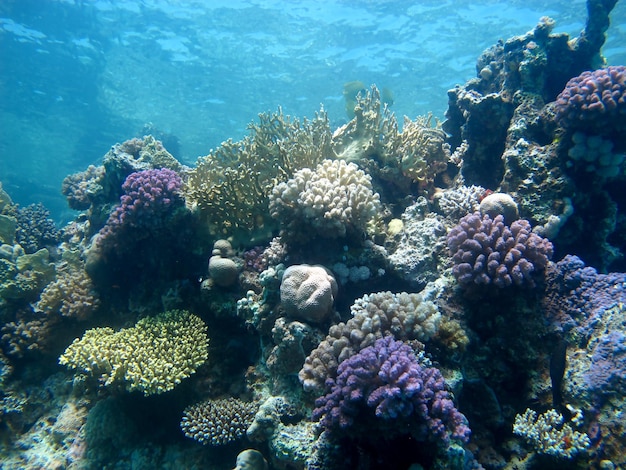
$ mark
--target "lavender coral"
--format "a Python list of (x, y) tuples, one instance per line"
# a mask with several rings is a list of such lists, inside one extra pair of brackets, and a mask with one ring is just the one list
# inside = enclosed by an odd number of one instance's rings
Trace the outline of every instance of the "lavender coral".
[(501, 288), (513, 285), (522, 286), (535, 286), (533, 276), (544, 270), (553, 253), (552, 244), (546, 239), (532, 232), (530, 223), (523, 219), (512, 222), (510, 226), (505, 225), (502, 214), (493, 219), (488, 215), (481, 216), (478, 211), (462, 218), (457, 226), (450, 230), (447, 240), (454, 264), (453, 272), (458, 282), (464, 285), (474, 284), (485, 285), (493, 284)]
[(180, 195), (182, 180), (178, 174), (172, 170), (165, 168), (156, 170), (146, 170), (129, 174), (122, 186), (124, 193), (120, 199), (120, 204), (111, 214), (105, 226), (101, 229), (97, 242), (99, 246), (106, 248), (117, 244), (118, 238), (128, 231), (140, 229), (144, 233), (160, 228), (166, 215), (178, 207), (183, 207), (184, 203)]
[(558, 96), (556, 102), (556, 118), (558, 123), (566, 129), (592, 131), (598, 134), (608, 134), (614, 131), (626, 131), (626, 66), (609, 66), (609, 67), (592, 71), (586, 71), (568, 81), (564, 89)]
[[(343, 362), (339, 365), (337, 378), (326, 381), (330, 391), (316, 401), (313, 418), (320, 418), (323, 426), (332, 430), (349, 430), (353, 434), (357, 429), (357, 424), (369, 423), (375, 417), (376, 428), (395, 433), (403, 433), (406, 429), (418, 440), (442, 441), (446, 443), (452, 438), (467, 442), (470, 432), (465, 418), (455, 407), (450, 394), (446, 389), (445, 380), (438, 369), (421, 365), (410, 346), (387, 335)], [(368, 432), (370, 428), (366, 427), (360, 430)]]

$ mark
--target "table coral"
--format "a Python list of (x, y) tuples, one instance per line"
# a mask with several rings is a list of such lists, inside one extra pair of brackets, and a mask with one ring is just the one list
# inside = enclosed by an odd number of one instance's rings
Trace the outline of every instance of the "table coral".
[(208, 346), (207, 327), (200, 318), (185, 311), (173, 310), (139, 320), (134, 327), (123, 329), (117, 332), (108, 327), (91, 329), (85, 332), (82, 338), (75, 340), (59, 358), (59, 363), (79, 372), (99, 378), (105, 386), (121, 385), (129, 391), (140, 391), (145, 395), (159, 394), (172, 389), (180, 382), (194, 373), (208, 358)]
[(465, 418), (455, 407), (442, 375), (438, 369), (421, 365), (410, 346), (389, 336), (376, 340), (373, 345), (363, 349), (340, 364), (337, 371), (337, 377), (328, 379), (329, 393), (317, 399), (313, 419), (320, 419), (323, 427), (344, 431), (352, 435), (356, 433), (370, 436), (374, 429), (386, 436), (409, 433), (419, 441), (447, 442), (452, 438), (467, 442), (470, 432)]
[(424, 300), (420, 294), (381, 292), (364, 295), (355, 301), (351, 308), (352, 318), (346, 322), (331, 326), (328, 335), (308, 357), (299, 373), (299, 378), (306, 390), (323, 391), (328, 378), (334, 377), (340, 363), (360, 350), (373, 344), (377, 340), (388, 334), (392, 334), (397, 339), (426, 341), (436, 334), (441, 318), (439, 311), (433, 302)]
[(244, 401), (240, 399), (230, 397), (225, 399), (209, 400), (186, 408), (180, 426), (186, 436), (203, 444), (214, 445), (224, 445), (238, 440), (244, 437), (248, 428), (251, 424), (258, 409), (258, 403)]
[(457, 226), (451, 229), (448, 234), (448, 243), (454, 264), (453, 273), (461, 285), (493, 285), (502, 288), (514, 285), (535, 287), (533, 276), (541, 275), (553, 253), (552, 243), (532, 232), (530, 223), (523, 219), (513, 221), (509, 226), (505, 225), (503, 216), (499, 215), (494, 218), (476, 212), (463, 217)]
[(271, 215), (281, 223), (283, 237), (302, 242), (306, 241), (317, 235), (328, 238), (344, 237), (351, 234), (359, 236), (367, 231), (368, 224), (381, 210), (379, 196), (372, 188), (371, 178), (353, 163), (347, 163), (342, 160), (325, 160), (314, 169), (305, 168), (296, 172), (293, 178), (274, 187), (270, 196), (269, 207)]

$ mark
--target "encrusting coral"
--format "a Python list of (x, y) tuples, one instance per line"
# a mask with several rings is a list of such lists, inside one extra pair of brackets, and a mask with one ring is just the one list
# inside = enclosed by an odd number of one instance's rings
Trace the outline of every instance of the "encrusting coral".
[(79, 372), (101, 379), (105, 386), (119, 384), (129, 391), (140, 391), (145, 395), (159, 394), (172, 389), (180, 382), (194, 373), (208, 358), (208, 344), (207, 327), (199, 317), (182, 310), (173, 310), (139, 320), (134, 327), (123, 329), (117, 332), (108, 327), (91, 329), (86, 332), (83, 337), (74, 341), (59, 358), (59, 363)]
[(225, 399), (209, 400), (186, 408), (180, 424), (182, 430), (185, 435), (203, 444), (212, 445), (224, 445), (240, 439), (244, 437), (248, 428), (252, 423), (258, 408), (258, 403), (244, 401), (240, 399), (230, 397)]
[(299, 378), (306, 390), (323, 391), (327, 379), (335, 376), (339, 364), (346, 359), (362, 349), (373, 344), (377, 340), (388, 334), (399, 340), (413, 340), (426, 341), (436, 334), (441, 316), (434, 302), (424, 300), (420, 294), (380, 292), (365, 295), (355, 301), (351, 308), (352, 318), (346, 322), (331, 326), (328, 335), (308, 357), (299, 373)]
[(307, 168), (297, 171), (293, 178), (274, 187), (270, 196), (269, 205), (271, 216), (280, 222), (283, 236), (303, 242), (317, 235), (326, 238), (337, 238), (352, 234), (366, 233), (369, 222), (379, 213), (381, 208), (378, 194), (373, 191), (370, 177), (353, 163), (347, 163), (342, 160), (324, 160), (314, 170)]

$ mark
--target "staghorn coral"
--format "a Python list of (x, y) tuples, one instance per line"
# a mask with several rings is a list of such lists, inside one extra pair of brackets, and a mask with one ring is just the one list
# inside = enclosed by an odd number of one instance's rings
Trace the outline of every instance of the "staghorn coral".
[(449, 231), (447, 239), (454, 263), (453, 273), (459, 283), (466, 286), (471, 284), (484, 285), (493, 284), (501, 289), (512, 285), (533, 287), (535, 283), (533, 277), (542, 272), (547, 265), (553, 251), (552, 243), (532, 232), (529, 222), (523, 219), (512, 222), (510, 226), (505, 225), (503, 216), (499, 215), (492, 219), (487, 215), (482, 216), (478, 211), (462, 218), (457, 226)]
[(290, 266), (284, 272), (280, 287), (280, 297), (282, 306), (288, 316), (304, 321), (320, 322), (326, 319), (332, 311), (334, 300), (338, 292), (337, 282), (331, 272), (323, 266), (312, 266), (304, 264)]
[(312, 167), (332, 155), (330, 144), (331, 133), (327, 116), (323, 109), (311, 120), (300, 121), (284, 115), (280, 107), (277, 113), (259, 115), (260, 122), (249, 126), (250, 134), (239, 142), (227, 141), (208, 155), (198, 159), (196, 167), (187, 172), (183, 193), (188, 207), (197, 213), (208, 225), (211, 232), (220, 236), (236, 235), (249, 239), (251, 235), (264, 236), (271, 232), (271, 220), (267, 207), (269, 194), (276, 183), (287, 180), (298, 170), (305, 167)]
[(297, 171), (293, 178), (274, 187), (270, 196), (269, 207), (271, 216), (279, 221), (282, 227), (281, 236), (302, 242), (316, 235), (328, 238), (344, 237), (349, 234), (359, 234), (366, 232), (368, 223), (377, 215), (381, 208), (378, 194), (373, 191), (370, 177), (361, 170), (353, 163), (347, 163), (342, 160), (325, 160), (313, 170), (307, 168)]
[(441, 316), (434, 302), (424, 300), (420, 294), (380, 292), (365, 295), (355, 301), (351, 308), (352, 318), (346, 322), (331, 326), (328, 335), (308, 357), (299, 373), (299, 378), (306, 390), (322, 391), (327, 378), (335, 376), (339, 364), (346, 359), (362, 349), (371, 345), (378, 339), (389, 333), (399, 340), (411, 340), (428, 341), (437, 331)]
[(98, 308), (100, 301), (91, 279), (83, 269), (75, 267), (68, 263), (64, 263), (57, 268), (57, 274), (56, 279), (47, 285), (42, 292), (39, 299), (33, 306), (35, 311), (50, 314), (57, 312), (63, 316), (84, 320), (94, 311)]
[(589, 437), (584, 433), (574, 430), (570, 423), (565, 423), (562, 415), (553, 408), (539, 415), (531, 409), (527, 409), (523, 414), (516, 415), (513, 428), (513, 432), (526, 440), (540, 453), (563, 458), (570, 458), (581, 452), (585, 452), (591, 445)]
[(619, 66), (612, 66), (592, 71), (585, 71), (568, 81), (563, 90), (556, 99), (556, 121), (563, 127), (570, 130), (577, 130), (589, 132), (600, 135), (606, 135), (626, 131), (626, 66)]
[(88, 330), (81, 339), (76, 339), (59, 358), (59, 363), (82, 373), (99, 378), (105, 386), (120, 384), (129, 391), (139, 390), (145, 395), (159, 394), (172, 389), (184, 379), (193, 374), (208, 358), (208, 346), (207, 327), (199, 317), (182, 310), (173, 310), (139, 320), (134, 327), (123, 329), (117, 332), (110, 328), (97, 328)]
[(203, 444), (212, 445), (224, 445), (242, 439), (246, 434), (247, 429), (252, 423), (258, 408), (258, 403), (244, 401), (240, 399), (230, 397), (225, 399), (209, 400), (186, 408), (180, 426), (185, 435)]
[(448, 444), (450, 437), (464, 442), (468, 442), (470, 433), (466, 419), (455, 407), (440, 370), (432, 367), (423, 367), (410, 346), (389, 336), (385, 336), (344, 361), (338, 366), (337, 377), (328, 379), (329, 392), (316, 400), (316, 408), (313, 413), (313, 419), (321, 419), (321, 424), (332, 431), (343, 431), (350, 435), (361, 434), (372, 438), (372, 430), (376, 430), (375, 437), (409, 433), (417, 440)]

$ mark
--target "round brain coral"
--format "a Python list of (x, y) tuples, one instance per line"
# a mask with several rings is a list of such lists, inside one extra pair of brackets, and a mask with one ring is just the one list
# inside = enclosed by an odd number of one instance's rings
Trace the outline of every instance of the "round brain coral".
[(626, 66), (610, 66), (609, 67), (592, 71), (586, 71), (568, 81), (564, 89), (558, 96), (556, 100), (556, 121), (563, 127), (567, 129), (586, 131), (602, 135), (626, 131)]
[(288, 316), (305, 321), (318, 322), (325, 320), (332, 311), (334, 300), (337, 295), (338, 287), (335, 279), (331, 272), (322, 266), (312, 266), (304, 264), (290, 266), (285, 270), (280, 287), (280, 293), (281, 303)]
[(272, 217), (280, 221), (284, 236), (305, 241), (316, 235), (329, 238), (343, 237), (350, 233), (359, 234), (366, 232), (367, 225), (381, 209), (379, 195), (373, 191), (370, 177), (360, 170), (357, 165), (340, 160), (323, 160), (314, 171), (308, 168), (297, 171), (293, 178), (274, 187), (270, 196), (270, 212)]
[(553, 252), (553, 245), (547, 240), (532, 232), (530, 224), (527, 220), (522, 219), (512, 222), (510, 226), (505, 225), (503, 215), (498, 215), (493, 219), (488, 215), (481, 216), (480, 212), (475, 212), (460, 219), (459, 224), (448, 232), (447, 240), (454, 264), (453, 272), (459, 283), (466, 285), (474, 283), (480, 285), (493, 284), (501, 288), (513, 285), (534, 287), (535, 283), (533, 277), (545, 269)]

